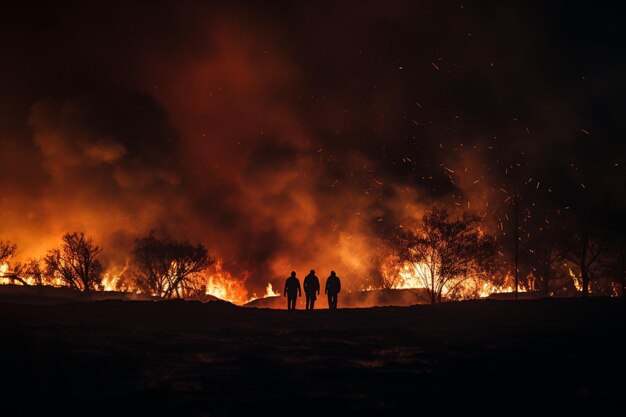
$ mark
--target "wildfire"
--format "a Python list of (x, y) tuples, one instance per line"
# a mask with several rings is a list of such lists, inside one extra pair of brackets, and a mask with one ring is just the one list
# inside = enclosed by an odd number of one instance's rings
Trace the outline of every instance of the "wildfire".
[(267, 286), (266, 287), (266, 291), (264, 297), (265, 298), (269, 297), (273, 297), (280, 296), (280, 294), (279, 292), (275, 292), (271, 283), (268, 282)]
[[(206, 300), (206, 295), (210, 295), (237, 305), (243, 305), (258, 298), (277, 297), (281, 295), (280, 291), (276, 291), (270, 281), (266, 284), (264, 294), (260, 297), (246, 289), (247, 275), (234, 276), (223, 268), (223, 260), (218, 260), (211, 271), (197, 274), (191, 277), (187, 289), (180, 296), (190, 299)], [(431, 278), (428, 264), (403, 261), (397, 256), (388, 256), (381, 265), (380, 272), (385, 281), (370, 284), (365, 290), (373, 290), (383, 288), (428, 290)], [(493, 294), (515, 292), (515, 281), (511, 273), (503, 276), (493, 277), (475, 276), (471, 275), (448, 281), (444, 284), (441, 293), (442, 299), (455, 300), (486, 298)], [(66, 284), (59, 276), (46, 277), (42, 280), (28, 275), (25, 270), (8, 262), (0, 264), (0, 284), (37, 285), (44, 285), (63, 288)], [(103, 274), (102, 280), (96, 288), (101, 291), (113, 291), (139, 293), (146, 292), (146, 288), (140, 288), (129, 273), (129, 265), (128, 260), (122, 269), (116, 268), (110, 269)], [(520, 293), (535, 291), (536, 279), (530, 274), (520, 280), (517, 290)], [(566, 267), (576, 291), (582, 291), (582, 279), (572, 268)], [(615, 283), (611, 283), (609, 288), (611, 296), (619, 296), (622, 288)]]
[(222, 268), (222, 261), (218, 261), (216, 264), (214, 273), (208, 276), (206, 280), (206, 288), (205, 293), (216, 297), (223, 300), (229, 301), (238, 305), (242, 305), (252, 300), (254, 297), (249, 297), (248, 292), (245, 287), (245, 279), (236, 279), (229, 273)]
[(14, 284), (29, 285), (37, 285), (37, 281), (34, 277), (30, 276), (22, 276), (18, 278), (11, 269), (9, 263), (0, 264), (0, 285)]
[[(503, 284), (498, 285), (483, 279), (478, 279), (472, 278), (465, 283), (464, 288), (473, 288), (473, 291), (477, 293), (479, 298), (488, 298), (491, 294), (506, 293), (515, 293), (515, 287), (513, 276), (507, 275), (504, 280)], [(532, 288), (527, 288), (519, 283), (517, 290), (519, 293), (523, 293), (534, 290)]]
[[(446, 283), (443, 288), (443, 295), (452, 299), (488, 298), (491, 294), (502, 293), (510, 293), (515, 292), (515, 286), (514, 279), (509, 273), (499, 282), (493, 282), (487, 279), (477, 276), (470, 276), (458, 281), (451, 281)], [(427, 278), (430, 272), (427, 265), (423, 263), (399, 262), (395, 259), (390, 258), (387, 263), (383, 265), (381, 272), (391, 288), (398, 289), (423, 289), (427, 288)], [(532, 284), (533, 280), (528, 283), (519, 282), (518, 292), (522, 293), (535, 290)], [(374, 289), (372, 286), (367, 289)]]
[(583, 288), (582, 283), (582, 277), (575, 273), (573, 271), (569, 266), (568, 268), (568, 272), (571, 277), (575, 287), (578, 292), (582, 292)]
[(611, 297), (618, 297), (621, 295), (621, 291), (619, 285), (613, 282), (611, 284)]
[(116, 291), (133, 292), (138, 293), (140, 292), (138, 288), (130, 283), (125, 279), (125, 275), (129, 267), (129, 260), (127, 259), (122, 269), (118, 271), (111, 270), (107, 271), (103, 274), (101, 285), (101, 291)]
[[(193, 277), (193, 287), (205, 287), (204, 293), (239, 305), (245, 304), (257, 298), (256, 294), (249, 295), (248, 291), (245, 287), (245, 279), (238, 279), (222, 268), (222, 261), (217, 261), (214, 272), (207, 275), (203, 274)], [(98, 291), (115, 291), (141, 293), (141, 289), (126, 277), (128, 266), (128, 261), (121, 270), (110, 270), (104, 273)], [(19, 278), (15, 277), (8, 263), (1, 263), (0, 268), (0, 285), (11, 284), (38, 285), (35, 277), (19, 275)], [(49, 277), (44, 281), (45, 285), (56, 287), (62, 287), (66, 284), (59, 277)], [(268, 282), (263, 297), (279, 296), (281, 294), (275, 291), (272, 284)]]
[(118, 275), (114, 275), (107, 273), (105, 273), (103, 277), (102, 284), (102, 290), (105, 291), (116, 291), (116, 285), (119, 280), (119, 276)]
[(397, 283), (393, 288), (405, 289), (426, 288), (421, 278), (427, 273), (427, 266), (423, 264), (419, 263), (404, 262), (404, 265), (400, 268), (398, 273), (399, 279)]
[(7, 273), (9, 269), (9, 265), (6, 263), (2, 263), (4, 264), (0, 264), (0, 284), (4, 285), (9, 283), (9, 279), (6, 277), (6, 273)]
[[(215, 272), (209, 275), (206, 279), (206, 289), (205, 293), (233, 303), (237, 305), (242, 305), (258, 298), (256, 294), (249, 295), (249, 293), (245, 287), (246, 276), (241, 279), (234, 277), (228, 272), (222, 269), (223, 261), (219, 260), (215, 266)], [(281, 294), (273, 290), (272, 284), (268, 282), (263, 298), (268, 297), (278, 296)]]

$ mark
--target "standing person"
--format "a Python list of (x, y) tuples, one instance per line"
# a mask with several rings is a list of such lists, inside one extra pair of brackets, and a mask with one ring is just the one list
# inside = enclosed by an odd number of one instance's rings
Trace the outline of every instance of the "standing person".
[(315, 275), (315, 271), (311, 270), (309, 274), (305, 278), (303, 284), (305, 294), (306, 298), (306, 310), (313, 310), (316, 299), (316, 295), (319, 295), (320, 291), (320, 285), (318, 277)]
[(331, 271), (331, 275), (327, 279), (325, 287), (325, 292), (328, 296), (328, 303), (329, 309), (336, 309), (337, 305), (338, 293), (340, 292), (341, 286), (340, 279), (336, 275), (335, 271)]
[(297, 297), (301, 297), (301, 288), (299, 280), (296, 276), (296, 272), (292, 271), (290, 277), (286, 279), (284, 290), (284, 295), (288, 300), (288, 310), (295, 310)]

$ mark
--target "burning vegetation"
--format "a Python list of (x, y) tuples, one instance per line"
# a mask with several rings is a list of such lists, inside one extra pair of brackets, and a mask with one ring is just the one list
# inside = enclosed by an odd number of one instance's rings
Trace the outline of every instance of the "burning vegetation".
[[(590, 258), (580, 258), (572, 255), (570, 246), (559, 246), (554, 242), (541, 241), (539, 247), (514, 244), (512, 256), (517, 270), (511, 271), (511, 264), (505, 261), (502, 242), (483, 230), (481, 217), (466, 213), (453, 218), (446, 209), (432, 208), (412, 227), (399, 227), (391, 238), (381, 243), (380, 253), (388, 253), (371, 260), (369, 276), (357, 283), (351, 280), (352, 290), (411, 289), (423, 295), (423, 301), (434, 304), (449, 300), (485, 298), (495, 294), (508, 293), (517, 297), (519, 292), (530, 292), (544, 296), (570, 296), (580, 292), (585, 297), (591, 290), (598, 294), (615, 296), (624, 294), (620, 279), (608, 281), (595, 274), (595, 262), (601, 263), (599, 249), (588, 248)], [(123, 269), (116, 273), (106, 271), (100, 259), (103, 249), (82, 232), (64, 234), (59, 247), (51, 249), (40, 259), (29, 259), (23, 262), (16, 261), (17, 246), (5, 241), (0, 243), (0, 278), (3, 284), (66, 286), (80, 292), (101, 291), (120, 291), (140, 293), (164, 299), (177, 298), (205, 300), (209, 295), (241, 305), (260, 297), (250, 293), (246, 287), (247, 276), (235, 277), (223, 269), (223, 260), (212, 259), (205, 245), (158, 235), (154, 232), (137, 239)], [(279, 296), (269, 281), (261, 298)], [(587, 268), (586, 285), (580, 268)]]
[[(621, 49), (599, 30), (589, 42), (560, 46), (571, 27), (589, 27), (585, 19), (563, 28), (523, 2), (489, 7), (398, 1), (383, 8), (350, 3), (325, 8), (265, 6), (266, 13), (252, 13), (239, 3), (167, 2), (149, 7), (130, 1), (127, 6), (111, 8), (94, 20), (88, 4), (52, 7), (35, 20), (30, 6), (17, 5), (0, 31), (17, 45), (5, 50), (0, 113), (0, 266), (2, 283), (65, 286), (81, 291), (114, 290), (143, 293), (165, 298), (205, 298), (210, 294), (239, 304), (279, 292), (289, 271), (337, 271), (347, 291), (424, 288), (427, 302), (484, 297), (497, 292), (526, 292), (539, 296), (622, 295), (626, 286), (626, 142), (617, 140), (624, 129)], [(601, 28), (622, 26), (604, 24), (613, 14), (597, 19)], [(82, 15), (91, 25), (78, 24)]]

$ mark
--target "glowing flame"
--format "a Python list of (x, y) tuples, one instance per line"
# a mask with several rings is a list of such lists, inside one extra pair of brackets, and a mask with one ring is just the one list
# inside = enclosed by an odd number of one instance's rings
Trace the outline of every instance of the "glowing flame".
[(102, 290), (105, 291), (116, 291), (116, 284), (118, 280), (119, 282), (119, 276), (110, 274), (111, 273), (105, 273), (103, 277), (102, 284)]
[[(191, 288), (201, 288), (203, 293), (240, 305), (244, 304), (257, 297), (253, 294), (251, 298), (245, 286), (246, 277), (240, 280), (222, 269), (222, 261), (218, 261), (212, 274), (199, 274), (191, 278)], [(128, 261), (121, 270), (110, 270), (104, 273), (97, 290), (142, 293), (141, 289), (131, 280), (126, 277), (128, 266)], [(17, 284), (36, 285), (37, 281), (34, 277), (26, 276), (14, 277), (8, 263), (2, 263), (0, 267), (0, 284)], [(44, 285), (62, 287), (66, 285), (59, 276), (45, 279)], [(266, 288), (265, 297), (280, 295), (273, 290), (272, 286), (269, 282)], [(186, 294), (192, 298), (194, 298), (194, 294)]]
[(426, 288), (421, 277), (425, 277), (428, 272), (427, 265), (420, 263), (415, 263), (405, 262), (398, 273), (399, 279), (393, 288), (402, 289), (409, 289)]
[(568, 271), (573, 281), (575, 287), (578, 292), (582, 292), (583, 288), (582, 281), (582, 277), (577, 274), (574, 273), (572, 269), (568, 267)]
[(4, 263), (0, 265), (0, 285), (14, 284), (23, 285), (37, 285), (37, 281), (34, 277), (30, 276), (21, 276), (18, 278), (11, 269), (9, 263)]
[[(515, 292), (515, 285), (513, 276), (507, 274), (500, 282), (496, 282), (477, 276), (469, 276), (459, 280), (453, 280), (449, 281), (444, 285), (442, 293), (445, 297), (452, 299), (463, 299), (486, 298), (492, 294), (501, 293), (511, 293)], [(381, 272), (385, 277), (391, 288), (398, 289), (423, 289), (427, 288), (427, 280), (425, 279), (430, 273), (427, 265), (423, 263), (400, 262), (399, 264), (390, 258), (387, 263), (381, 268)], [(526, 282), (519, 282), (518, 288), (518, 292), (521, 293), (535, 290), (534, 285), (534, 280)], [(371, 285), (368, 289), (374, 289)]]
[[(493, 294), (506, 293), (515, 293), (515, 288), (514, 279), (511, 275), (507, 275), (504, 280), (504, 284), (496, 284), (487, 280), (471, 278), (464, 283), (464, 289), (469, 289), (473, 285), (477, 293), (479, 298), (486, 298)], [(521, 283), (519, 283), (517, 290), (518, 293), (524, 293), (529, 291), (533, 291), (533, 288), (528, 288)]]
[(141, 290), (135, 284), (130, 281), (126, 279), (126, 272), (128, 268), (128, 260), (126, 264), (122, 270), (116, 272), (110, 271), (105, 272), (103, 276), (100, 289), (103, 291), (117, 291), (126, 292), (141, 293)]
[(235, 279), (229, 272), (222, 270), (222, 261), (218, 261), (216, 264), (214, 273), (208, 276), (206, 283), (206, 289), (205, 293), (223, 300), (229, 301), (238, 305), (242, 305), (252, 300), (254, 297), (249, 297), (248, 292), (245, 287), (245, 279)]
[(264, 298), (271, 297), (280, 296), (280, 293), (273, 290), (272, 284), (268, 282), (267, 286), (266, 287), (266, 291), (264, 297)]
[(611, 284), (611, 297), (619, 297), (621, 294), (620, 287), (617, 283), (613, 282)]
[(9, 269), (9, 265), (6, 263), (2, 263), (4, 264), (0, 264), (0, 284), (4, 285), (10, 283), (10, 279), (5, 276)]

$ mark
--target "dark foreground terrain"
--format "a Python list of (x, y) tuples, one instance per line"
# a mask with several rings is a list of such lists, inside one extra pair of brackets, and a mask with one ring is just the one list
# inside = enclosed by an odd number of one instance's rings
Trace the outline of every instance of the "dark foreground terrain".
[[(341, 306), (345, 308), (360, 308), (390, 306), (412, 306), (418, 304), (424, 304), (428, 299), (426, 290), (408, 289), (384, 289), (382, 290), (373, 290), (342, 293), (340, 296), (341, 300)], [(252, 300), (244, 306), (258, 308), (287, 309), (287, 299), (282, 296), (273, 296)], [(321, 309), (328, 308), (328, 303), (327, 296), (321, 294), (317, 299), (315, 306)], [(296, 304), (297, 308), (305, 308), (305, 297), (298, 297)]]
[(0, 399), (0, 415), (151, 415), (260, 415), (327, 416), (455, 414), (470, 415), (542, 415), (555, 411), (560, 415), (623, 415), (626, 410), (626, 304), (621, 299), (559, 300), (462, 302), (435, 306), (397, 307), (330, 311), (294, 312), (238, 308), (225, 303), (110, 301), (56, 305), (0, 304)]

